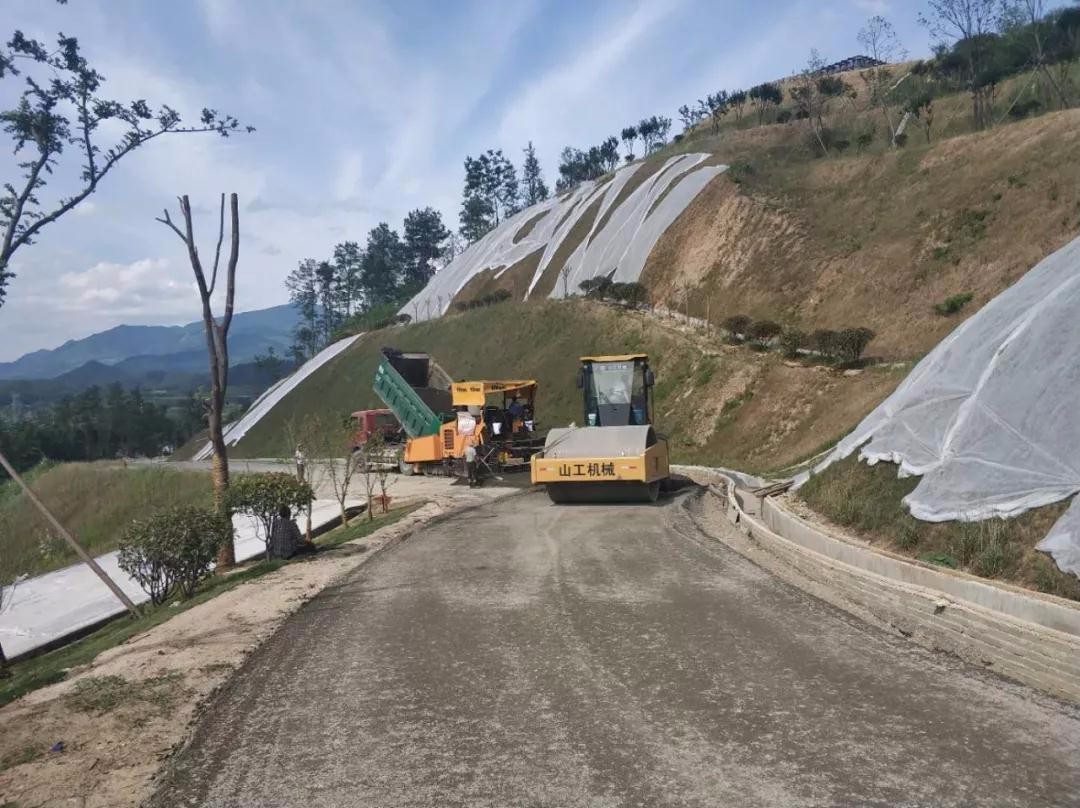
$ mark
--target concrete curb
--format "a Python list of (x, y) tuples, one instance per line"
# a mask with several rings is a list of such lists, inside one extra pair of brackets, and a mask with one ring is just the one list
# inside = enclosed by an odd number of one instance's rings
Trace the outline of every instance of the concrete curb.
[(950, 652), (972, 663), (1073, 701), (1080, 702), (1080, 606), (1059, 598), (1026, 591), (890, 555), (824, 533), (767, 498), (761, 501), (736, 487), (730, 477), (717, 473), (723, 485), (708, 487), (727, 520), (750, 541), (752, 550), (761, 550), (783, 566), (794, 584), (827, 592), (826, 599), (845, 610), (897, 632), (925, 647)]

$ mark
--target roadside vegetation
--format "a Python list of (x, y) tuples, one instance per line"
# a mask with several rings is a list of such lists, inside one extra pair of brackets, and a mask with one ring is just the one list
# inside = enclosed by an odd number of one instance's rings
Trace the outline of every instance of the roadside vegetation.
[(918, 485), (918, 478), (898, 478), (895, 464), (883, 463), (869, 466), (852, 455), (810, 478), (798, 493), (798, 497), (815, 511), (838, 525), (851, 529), (878, 546), (933, 564), (1011, 583), (1073, 600), (1080, 600), (1080, 579), (1060, 571), (1052, 559), (1034, 548), (1068, 506), (1068, 501), (1033, 510), (1012, 519), (993, 519), (975, 522), (925, 523), (911, 516), (901, 500)]
[[(188, 471), (159, 465), (125, 466), (117, 462), (102, 461), (93, 463), (65, 463), (40, 466), (27, 475), (28, 482), (64, 525), (74, 532), (85, 549), (93, 556), (117, 549), (123, 528), (136, 518), (165, 508), (209, 504), (211, 492), (210, 479), (206, 472)], [(0, 534), (3, 538), (3, 552), (0, 556), (0, 581), (9, 582), (19, 575), (35, 575), (66, 566), (76, 561), (74, 554), (60, 537), (55, 536), (37, 510), (21, 495), (12, 481), (0, 483)]]
[[(35, 689), (63, 680), (71, 669), (90, 663), (102, 652), (119, 645), (187, 610), (247, 582), (259, 579), (291, 563), (304, 563), (312, 555), (290, 560), (256, 560), (222, 574), (214, 574), (200, 581), (189, 598), (142, 605), (139, 619), (121, 616), (78, 641), (55, 650), (9, 663), (7, 678), (0, 677), (0, 707)], [(393, 524), (419, 507), (423, 503), (414, 503), (375, 514), (372, 520), (356, 520), (346, 527), (339, 527), (316, 538), (314, 543), (321, 549), (330, 550), (350, 541), (361, 539), (375, 531)], [(92, 706), (96, 694), (104, 698), (115, 690), (106, 683), (97, 683), (76, 698)], [(359, 545), (357, 551), (364, 552), (367, 546)]]

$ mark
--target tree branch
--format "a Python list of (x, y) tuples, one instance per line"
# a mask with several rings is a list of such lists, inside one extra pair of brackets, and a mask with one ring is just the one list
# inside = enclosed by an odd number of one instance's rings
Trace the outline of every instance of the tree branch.
[(220, 200), (219, 229), (219, 237), (217, 243), (213, 267), (209, 289), (212, 295), (216, 287), (221, 250), (224, 234), (224, 224), (225, 194), (222, 192)]
[(25, 187), (16, 198), (15, 203), (0, 249), (0, 262), (5, 263), (10, 256), (25, 240), (26, 231), (16, 237), (15, 232), (23, 213), (24, 207), (37, 185), (41, 171), (46, 165), (52, 153), (46, 149), (41, 151), (38, 159), (31, 167)]
[(215, 126), (178, 129), (174, 128), (164, 128), (148, 134), (144, 137), (131, 141), (111, 154), (97, 173), (96, 178), (89, 182), (85, 188), (62, 204), (49, 214), (44, 215), (29, 226), (13, 240), (9, 253), (25, 245), (45, 226), (55, 221), (76, 206), (96, 190), (97, 186), (121, 158), (125, 156), (139, 146), (163, 134), (175, 134), (202, 133), (219, 131)]
[(172, 221), (169, 214), (168, 209), (164, 209), (164, 218), (155, 218), (155, 220), (171, 228), (181, 240), (186, 243), (186, 239), (184, 235)]

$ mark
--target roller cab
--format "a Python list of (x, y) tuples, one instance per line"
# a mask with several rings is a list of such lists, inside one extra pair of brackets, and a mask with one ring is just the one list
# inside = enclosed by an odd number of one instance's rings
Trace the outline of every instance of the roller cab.
[(583, 420), (586, 426), (552, 429), (548, 434), (543, 451), (532, 458), (531, 476), (533, 484), (543, 484), (554, 503), (656, 501), (662, 485), (670, 475), (668, 443), (652, 426), (652, 387), (655, 382), (645, 354), (618, 356), (582, 357), (578, 380), (583, 397)]

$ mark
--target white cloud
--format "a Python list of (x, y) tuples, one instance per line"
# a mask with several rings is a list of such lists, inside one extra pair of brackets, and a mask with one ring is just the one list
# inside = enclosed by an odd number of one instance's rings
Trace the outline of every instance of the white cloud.
[(853, 4), (858, 8), (873, 15), (885, 15), (891, 10), (890, 3), (886, 0), (853, 0)]
[(164, 317), (189, 314), (195, 307), (197, 292), (192, 278), (183, 276), (182, 270), (167, 258), (146, 258), (127, 264), (100, 262), (83, 271), (63, 273), (59, 278), (53, 294), (55, 307), (64, 312), (84, 313), (90, 311), (99, 316), (132, 316), (159, 315)]

